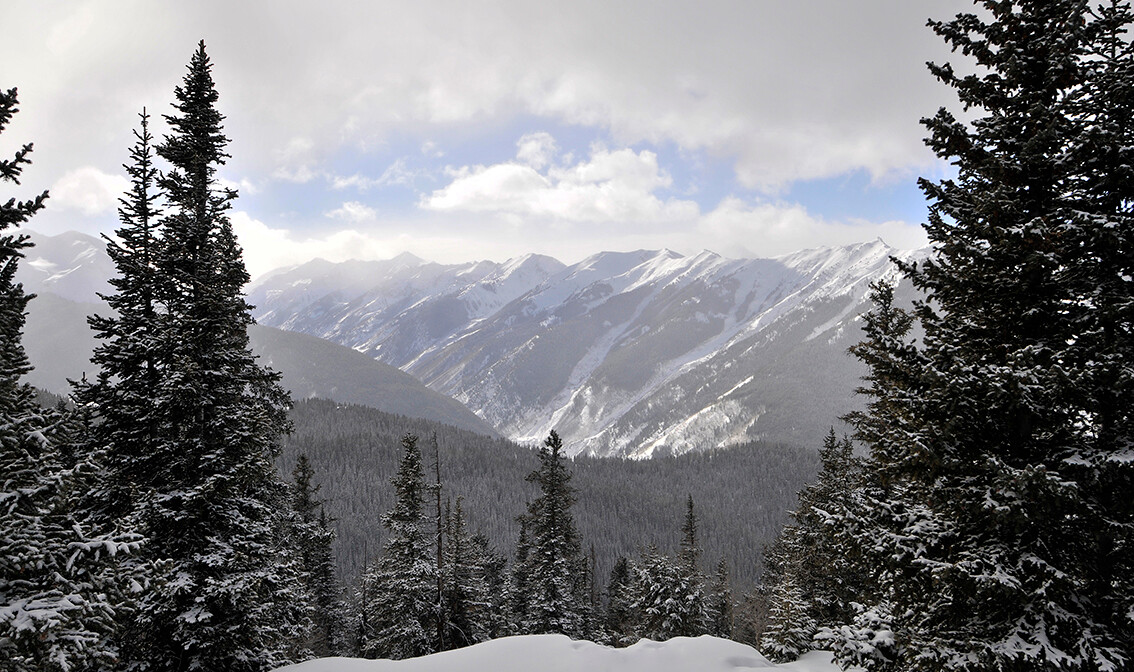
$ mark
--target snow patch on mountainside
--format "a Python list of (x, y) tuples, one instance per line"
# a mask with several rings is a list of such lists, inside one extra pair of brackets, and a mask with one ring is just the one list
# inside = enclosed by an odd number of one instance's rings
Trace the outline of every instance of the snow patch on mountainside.
[[(842, 247), (807, 250), (773, 259), (727, 259), (707, 250), (688, 258), (669, 250), (599, 253), (569, 267), (550, 258), (529, 255), (504, 262), (444, 266), (417, 261), (396, 268), (387, 262), (370, 262), (369, 285), (354, 272), (341, 287), (327, 285), (334, 274), (324, 270), (307, 285), (295, 285), (302, 267), (253, 287), (252, 298), (265, 301), (256, 315), (266, 323), (335, 340), (409, 372), (434, 389), (457, 399), (512, 439), (536, 442), (555, 428), (570, 451), (629, 456), (705, 449), (759, 438), (813, 442), (856, 402), (851, 397), (862, 371), (844, 352), (858, 335), (857, 315), (864, 311), (870, 281), (898, 277), (890, 257), (897, 253), (880, 241)], [(312, 286), (320, 286), (323, 296), (309, 296)]]

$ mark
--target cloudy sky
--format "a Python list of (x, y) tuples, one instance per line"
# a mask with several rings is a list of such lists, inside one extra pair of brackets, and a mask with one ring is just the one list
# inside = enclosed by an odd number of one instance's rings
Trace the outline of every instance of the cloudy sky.
[(963, 0), (835, 0), (483, 2), (209, 2), (0, 0), (6, 38), (0, 42), (0, 87), (19, 87), (21, 110), (0, 140), (4, 155), (26, 141), (36, 145), (21, 187), (4, 199), (50, 188), (49, 208), (30, 227), (43, 233), (113, 231), (117, 198), (127, 183), (122, 169), (141, 108), (165, 114), (198, 40), (206, 40), (233, 155), (221, 174), (241, 191), (233, 217), (252, 274), (312, 258), (387, 258), (404, 251), (441, 262), (496, 259), (537, 251), (570, 263), (597, 251), (667, 248), (689, 254), (709, 249), (730, 257), (772, 256), (808, 247), (882, 238), (895, 247), (920, 247), (925, 206), (915, 178), (939, 178), (947, 169), (923, 146), (919, 119), (952, 102), (949, 91), (927, 74), (925, 61), (957, 60), (925, 25), (927, 17), (945, 18), (972, 6)]

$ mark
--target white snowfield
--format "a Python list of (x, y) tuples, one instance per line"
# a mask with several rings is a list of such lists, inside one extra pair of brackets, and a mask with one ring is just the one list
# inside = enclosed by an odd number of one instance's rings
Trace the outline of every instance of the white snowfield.
[(798, 672), (839, 672), (838, 666), (832, 662), (830, 652), (810, 651), (795, 662), (779, 665), (771, 663), (752, 647), (732, 641), (708, 636), (693, 638), (679, 637), (663, 642), (643, 640), (627, 648), (612, 648), (585, 641), (576, 641), (562, 635), (530, 635), (501, 638), (462, 649), (399, 661), (346, 658), (323, 658), (281, 668), (276, 672), (728, 672), (765, 669)]

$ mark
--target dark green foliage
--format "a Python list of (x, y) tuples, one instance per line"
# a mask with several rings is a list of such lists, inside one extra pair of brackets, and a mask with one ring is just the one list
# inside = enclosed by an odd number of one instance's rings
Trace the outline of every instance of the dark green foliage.
[(91, 449), (104, 451), (109, 480), (101, 488), (99, 510), (110, 519), (134, 514), (146, 475), (160, 469), (158, 445), (163, 423), (154, 406), (162, 364), (160, 348), (162, 323), (158, 320), (159, 293), (165, 289), (156, 271), (158, 209), (152, 146), (148, 115), (142, 110), (140, 129), (133, 131), (137, 142), (130, 150), (130, 163), (123, 165), (132, 181), (127, 197), (120, 199), (118, 241), (106, 236), (107, 251), (119, 275), (109, 280), (116, 293), (102, 297), (113, 311), (113, 317), (92, 316), (87, 319), (92, 331), (102, 343), (95, 348), (90, 361), (100, 371), (94, 382), (83, 380), (74, 386), (75, 402), (97, 414), (100, 421), (92, 424), (88, 443)]
[(437, 570), (424, 515), (424, 498), (426, 491), (417, 436), (406, 434), (402, 440), (403, 452), (397, 475), (391, 482), (395, 491), (395, 505), (381, 519), (389, 534), (381, 556), (363, 578), (362, 605), (365, 627), (361, 640), (361, 652), (368, 658), (404, 659), (433, 653), (436, 645), (435, 636), (439, 605), (435, 595)]
[[(131, 613), (131, 590), (140, 587), (124, 559), (139, 548), (139, 535), (104, 525), (85, 510), (87, 492), (101, 477), (97, 460), (77, 450), (76, 441), (84, 429), (81, 417), (64, 409), (48, 410), (36, 405), (34, 390), (20, 380), (30, 369), (21, 341), (26, 309), (30, 297), (14, 279), (18, 264), (29, 244), (26, 234), (8, 232), (8, 228), (22, 224), (44, 207), (47, 192), (21, 203), (12, 198), (0, 205), (0, 671), (53, 671), (87, 667), (98, 669), (113, 665), (118, 651), (111, 640), (117, 628), (116, 620)], [(21, 147), (12, 160), (0, 160), (0, 183), (18, 183), (32, 145)], [(0, 91), (0, 133), (4, 130), (17, 110), (17, 91)]]
[(347, 608), (343, 598), (344, 589), (338, 577), (332, 545), (335, 535), (325, 511), (323, 501), (316, 498), (321, 486), (313, 483), (314, 471), (305, 455), (301, 455), (292, 473), (291, 496), (292, 521), (288, 527), (289, 539), (298, 552), (300, 563), (300, 574), (311, 598), (313, 626), (307, 646), (317, 658), (344, 654), (348, 652), (347, 637), (348, 621)]
[[(248, 278), (227, 214), (236, 193), (220, 188), (216, 171), (228, 156), (210, 65), (202, 42), (192, 58), (182, 85), (175, 88), (175, 113), (164, 117), (171, 131), (153, 150), (170, 165), (164, 174), (154, 170), (146, 115), (126, 168), (133, 185), (120, 210), (119, 242), (109, 248), (119, 274), (111, 283), (117, 292), (106, 299), (117, 314), (90, 320), (102, 341), (94, 357), (102, 370), (96, 382), (77, 386), (78, 400), (95, 414), (90, 450), (107, 455), (106, 499), (103, 514), (111, 519), (123, 515), (137, 521), (148, 540), (146, 554), (158, 572), (131, 627), (125, 657), (141, 669), (192, 669), (265, 670), (302, 657), (308, 626), (308, 593), (299, 578), (299, 564), (283, 535), (287, 521), (287, 489), (273, 469), (281, 435), (289, 429), (286, 414), (290, 401), (278, 383), (278, 375), (259, 366), (248, 348), (249, 307), (240, 293)], [(164, 200), (164, 211), (156, 209), (154, 186)]]
[(516, 560), (523, 573), (522, 585), (526, 595), (522, 612), (513, 615), (522, 634), (565, 634), (574, 638), (585, 638), (588, 634), (585, 628), (585, 610), (587, 606), (585, 587), (585, 560), (581, 555), (579, 538), (571, 511), (576, 492), (570, 485), (571, 476), (562, 453), (562, 442), (553, 430), (538, 452), (539, 468), (528, 475), (527, 480), (538, 485), (541, 495), (529, 502), (524, 521), (529, 549), (525, 549), (524, 558)]
[[(606, 576), (619, 556), (635, 557), (644, 546), (661, 541), (664, 552), (676, 553), (679, 536), (675, 533), (691, 492), (698, 502), (699, 534), (705, 557), (712, 563), (727, 557), (732, 569), (733, 588), (738, 594), (751, 588), (760, 566), (757, 550), (770, 543), (782, 527), (788, 511), (794, 509), (798, 490), (816, 475), (816, 451), (777, 444), (755, 443), (713, 453), (663, 456), (641, 461), (578, 457), (571, 461), (572, 483), (579, 492), (573, 511), (581, 537), (593, 542), (598, 554), (597, 576)], [(374, 511), (386, 511), (395, 504), (388, 484), (398, 468), (400, 437), (409, 432), (423, 437), (437, 431), (446, 491), (460, 495), (469, 517), (497, 549), (516, 549), (519, 529), (514, 517), (525, 509), (527, 492), (516, 486), (531, 469), (532, 449), (421, 420), (390, 415), (368, 408), (314, 399), (297, 402), (291, 414), (296, 431), (285, 440), (280, 469), (289, 475), (299, 454), (306, 453), (323, 478), (322, 492), (338, 533), (335, 546), (345, 582), (356, 582), (368, 553), (374, 554), (384, 535)], [(681, 481), (681, 491), (669, 486)]]
[(820, 451), (821, 469), (817, 480), (800, 491), (798, 508), (792, 513), (792, 523), (786, 526), (765, 557), (767, 568), (764, 579), (767, 602), (767, 618), (760, 643), (761, 650), (770, 658), (782, 662), (792, 660), (814, 646), (812, 639), (821, 626), (835, 627), (852, 619), (851, 603), (859, 599), (863, 588), (861, 569), (853, 561), (859, 544), (852, 534), (840, 536), (838, 524), (848, 518), (848, 509), (861, 480), (859, 460), (854, 457), (850, 438), (839, 440), (832, 427)]
[(1095, 7), (1079, 0), (986, 2), (982, 13), (930, 24), (951, 46), (977, 62), (974, 75), (960, 76), (948, 65), (930, 65), (934, 75), (954, 90), (973, 121), (961, 121), (944, 108), (925, 122), (933, 150), (958, 168), (957, 178), (920, 183), (931, 203), (927, 232), (936, 252), (925, 264), (901, 267), (925, 297), (914, 310), (924, 335), (917, 344), (908, 337), (909, 320), (879, 295), (868, 323), (867, 340), (854, 351), (872, 366), (869, 410), (852, 418), (857, 435), (871, 450), (862, 488), (847, 518), (837, 524), (845, 538), (867, 538), (860, 565), (873, 581), (852, 621), (827, 633), (841, 660), (894, 669), (1052, 669), (1067, 670), (1130, 669), (1134, 648), (1132, 564), (1134, 462), (1129, 459), (1134, 417), (1134, 329), (1134, 222), (1132, 211), (1134, 50), (1126, 32), (1133, 19), (1127, 2), (1107, 2)]

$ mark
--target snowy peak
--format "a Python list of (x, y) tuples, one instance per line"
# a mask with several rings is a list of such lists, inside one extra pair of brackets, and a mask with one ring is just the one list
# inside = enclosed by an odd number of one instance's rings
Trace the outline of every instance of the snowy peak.
[(880, 241), (855, 245), (807, 250), (774, 259), (728, 259), (707, 250), (687, 257), (666, 249), (598, 253), (568, 267), (549, 257), (527, 255), (496, 264), (487, 261), (451, 267), (428, 263), (371, 280), (369, 288), (351, 298), (345, 289), (328, 286), (304, 305), (286, 298), (291, 289), (281, 281), (257, 288), (267, 300), (258, 316), (265, 323), (329, 338), (408, 371), (434, 389), (458, 399), (508, 437), (537, 441), (555, 427), (572, 452), (633, 456), (706, 449), (763, 437), (818, 445), (824, 431), (857, 404), (852, 395), (862, 371), (844, 352), (858, 337), (857, 315), (865, 310), (868, 282), (880, 277), (897, 277), (889, 257), (897, 253)]
[(51, 292), (69, 300), (80, 302), (96, 301), (98, 293), (106, 294), (113, 290), (107, 281), (114, 275), (114, 267), (105, 253), (105, 243), (101, 239), (77, 232), (68, 232), (54, 236), (47, 236), (27, 231), (34, 246), (28, 251), (26, 260), (19, 265), (16, 279), (25, 285), (25, 290), (31, 293)]

